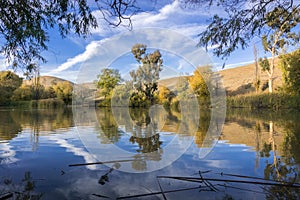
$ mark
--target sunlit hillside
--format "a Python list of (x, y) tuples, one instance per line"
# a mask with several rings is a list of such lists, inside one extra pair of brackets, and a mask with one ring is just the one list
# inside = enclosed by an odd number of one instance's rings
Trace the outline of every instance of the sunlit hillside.
[[(48, 86), (54, 85), (60, 82), (68, 81), (67, 80), (52, 76), (40, 76), (39, 79), (39, 83), (45, 87), (50, 87)], [(34, 83), (34, 79), (30, 79), (32, 80), (25, 80), (24, 79), (23, 84), (27, 85), (30, 85)], [(69, 81), (72, 85), (75, 84)]]

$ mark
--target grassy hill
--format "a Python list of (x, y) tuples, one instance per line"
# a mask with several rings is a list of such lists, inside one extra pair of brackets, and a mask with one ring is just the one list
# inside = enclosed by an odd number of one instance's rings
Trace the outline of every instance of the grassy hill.
[[(254, 92), (255, 90), (252, 83), (254, 82), (255, 78), (255, 66), (254, 64), (255, 63), (243, 66), (234, 68), (221, 70), (219, 73), (221, 75), (223, 82), (225, 88), (229, 95), (230, 94), (235, 95), (248, 93), (250, 92)], [(280, 69), (275, 67), (274, 74), (274, 78), (273, 85), (275, 90), (282, 85), (282, 73)], [(259, 72), (260, 76), (260, 88), (262, 88), (263, 84), (267, 82), (268, 80), (268, 76), (266, 72), (261, 71)]]
[[(44, 86), (44, 87), (48, 87), (52, 85), (55, 85), (57, 83), (67, 81), (71, 83), (73, 86), (74, 84), (74, 83), (67, 80), (56, 77), (50, 76), (40, 76), (39, 78), (40, 84)], [(32, 85), (34, 83), (34, 79), (30, 79), (32, 80), (24, 80), (23, 83), (25, 85)]]
[[(237, 95), (249, 93), (255, 91), (255, 89), (253, 85), (253, 81), (255, 80), (255, 66), (254, 64), (255, 63), (243, 66), (234, 68), (226, 69), (219, 71), (219, 73), (222, 78), (223, 83), (224, 87), (229, 95)], [(159, 81), (159, 85), (163, 85), (170, 88), (171, 89), (176, 88), (176, 84), (177, 84), (179, 80), (177, 76), (173, 78), (165, 79)], [(277, 67), (274, 71), (274, 82), (273, 80), (274, 88), (275, 90), (282, 85), (282, 74), (281, 70)], [(264, 84), (268, 82), (268, 76), (266, 72), (260, 71), (259, 70), (260, 82), (261, 80), (260, 87), (260, 92), (263, 85)], [(267, 90), (264, 91), (267, 92)]]

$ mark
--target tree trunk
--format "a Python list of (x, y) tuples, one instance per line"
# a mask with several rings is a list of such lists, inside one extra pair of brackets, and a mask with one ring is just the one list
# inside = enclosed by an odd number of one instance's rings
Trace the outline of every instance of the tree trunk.
[(272, 52), (272, 56), (270, 69), (269, 76), (268, 85), (269, 83), (269, 93), (272, 93), (273, 91), (273, 77), (275, 65), (275, 50), (273, 47)]
[(273, 91), (273, 78), (274, 77), (270, 76), (268, 82), (269, 89), (269, 93), (272, 93)]

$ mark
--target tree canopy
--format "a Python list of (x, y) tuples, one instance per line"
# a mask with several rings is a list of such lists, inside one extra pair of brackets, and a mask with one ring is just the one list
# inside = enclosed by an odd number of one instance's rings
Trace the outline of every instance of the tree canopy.
[(157, 91), (158, 87), (159, 74), (162, 69), (162, 65), (163, 61), (161, 53), (157, 50), (151, 53), (146, 53), (147, 48), (146, 45), (142, 44), (137, 44), (133, 46), (131, 51), (137, 61), (137, 62), (141, 64), (137, 70), (134, 70), (130, 72), (130, 76), (132, 77), (135, 89), (145, 95), (151, 102), (152, 104), (154, 101), (154, 92)]
[(106, 68), (102, 69), (100, 74), (98, 75), (98, 79), (97, 86), (100, 90), (100, 95), (105, 97), (111, 97), (113, 89), (121, 82), (121, 76), (119, 72), (119, 70), (115, 69)]

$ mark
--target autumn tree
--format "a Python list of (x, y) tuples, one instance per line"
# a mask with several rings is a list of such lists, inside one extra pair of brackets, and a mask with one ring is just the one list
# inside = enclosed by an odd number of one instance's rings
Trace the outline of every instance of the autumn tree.
[(189, 82), (189, 84), (194, 93), (199, 97), (207, 97), (211, 94), (209, 92), (207, 83), (209, 83), (210, 73), (211, 73), (210, 68), (209, 66), (205, 66), (203, 67), (199, 67), (194, 71), (192, 76), (190, 76), (188, 80)]
[(105, 68), (106, 69), (102, 69), (100, 74), (98, 75), (98, 79), (97, 86), (100, 90), (100, 96), (104, 96), (105, 99), (110, 99), (112, 95), (112, 93), (114, 89), (121, 81), (121, 74), (120, 76), (119, 70), (115, 69)]
[(147, 49), (146, 45), (142, 44), (137, 44), (133, 46), (131, 51), (135, 58), (138, 63), (140, 64), (137, 70), (134, 70), (130, 72), (130, 76), (132, 77), (134, 87), (137, 92), (140, 93), (150, 100), (150, 103), (153, 104), (155, 99), (154, 97), (156, 90), (157, 92), (158, 86), (159, 74), (162, 69), (162, 64), (163, 62), (161, 54), (159, 50), (155, 50), (155, 51), (151, 53), (146, 53)]

